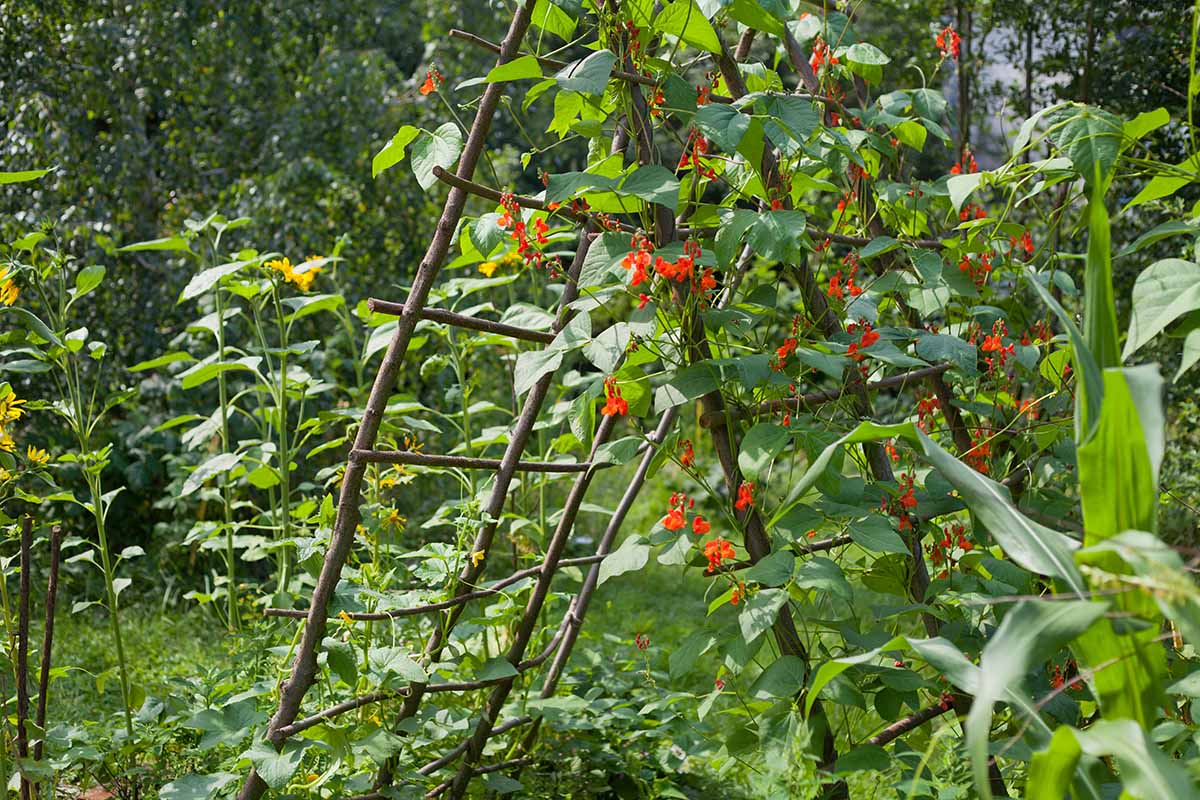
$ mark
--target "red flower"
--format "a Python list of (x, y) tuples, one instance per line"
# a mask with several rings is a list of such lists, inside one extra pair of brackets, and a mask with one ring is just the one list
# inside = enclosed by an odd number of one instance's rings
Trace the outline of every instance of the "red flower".
[(651, 298), (647, 295), (643, 293), (639, 293), (639, 302), (637, 306), (638, 310), (642, 310), (647, 304)]
[(680, 462), (683, 467), (692, 467), (695, 462), (695, 456), (692, 443), (690, 440), (683, 440), (681, 443), (681, 447), (683, 448), (683, 452), (680, 457)]
[(754, 484), (749, 482), (744, 482), (738, 487), (737, 494), (737, 498), (735, 504), (735, 508), (740, 511), (753, 506), (753, 494)]
[(537, 242), (541, 245), (547, 244), (548, 240), (546, 234), (549, 228), (544, 219), (539, 218), (535, 220), (534, 227)]
[(702, 516), (698, 515), (693, 520), (692, 528), (695, 535), (701, 536), (711, 531), (711, 525)]
[(738, 605), (745, 593), (745, 583), (740, 583), (733, 589), (730, 600), (731, 605)]
[(628, 402), (621, 397), (620, 390), (615, 376), (610, 376), (604, 379), (604, 388), (606, 396), (606, 402), (602, 410), (602, 414), (606, 416), (621, 415), (627, 415), (628, 411)]
[(954, 30), (953, 27), (948, 25), (939, 33), (935, 36), (935, 42), (943, 57), (948, 55), (957, 60), (960, 56), (961, 38)]
[(426, 78), (419, 90), (422, 95), (428, 95), (438, 90), (439, 86), (442, 81), (442, 75), (434, 68), (430, 68), (427, 72)]
[(709, 563), (707, 570), (710, 574), (720, 567), (725, 560), (731, 560), (735, 558), (736, 554), (731, 544), (723, 539), (719, 538), (705, 543), (704, 554)]
[(684, 512), (681, 508), (672, 508), (669, 512), (667, 516), (662, 519), (661, 523), (666, 530), (674, 531), (682, 529), (686, 523)]
[(706, 268), (701, 276), (700, 287), (701, 291), (707, 292), (716, 288), (717, 283), (714, 276), (712, 268)]
[(984, 342), (980, 349), (984, 352), (990, 352), (1002, 350), (1003, 346), (1001, 341), (1001, 337), (997, 335), (986, 335)]
[(650, 636), (638, 633), (635, 639), (635, 645), (640, 650), (647, 650), (650, 644)]

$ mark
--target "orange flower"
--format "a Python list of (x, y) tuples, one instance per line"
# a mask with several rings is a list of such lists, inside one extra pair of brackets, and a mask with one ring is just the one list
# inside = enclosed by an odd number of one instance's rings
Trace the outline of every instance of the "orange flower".
[(695, 460), (695, 456), (693, 446), (691, 440), (684, 440), (680, 443), (683, 450), (680, 460), (681, 465), (685, 467), (690, 467), (694, 466)]
[(749, 482), (743, 482), (738, 488), (735, 508), (740, 511), (753, 506), (753, 494), (754, 484)]
[(692, 528), (694, 533), (699, 536), (710, 532), (711, 526), (702, 516), (698, 515), (693, 520)]
[(426, 78), (419, 90), (422, 95), (428, 95), (438, 90), (442, 81), (442, 75), (434, 68), (430, 68), (427, 72)]
[(660, 522), (666, 530), (675, 531), (682, 529), (686, 523), (685, 516), (682, 508), (672, 508), (666, 516)]
[(731, 544), (726, 540), (719, 538), (705, 543), (704, 554), (709, 563), (707, 570), (710, 573), (722, 566), (725, 560), (731, 560), (735, 558), (736, 554)]
[(621, 415), (627, 415), (628, 411), (628, 402), (621, 397), (620, 390), (615, 376), (610, 376), (604, 379), (604, 388), (606, 396), (606, 402), (602, 410), (602, 414), (606, 416)]

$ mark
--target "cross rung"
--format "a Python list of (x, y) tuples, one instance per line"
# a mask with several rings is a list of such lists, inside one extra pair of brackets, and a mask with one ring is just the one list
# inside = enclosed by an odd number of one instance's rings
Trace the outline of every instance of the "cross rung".
[[(351, 460), (366, 462), (469, 469), (498, 470), (502, 463), (499, 459), (467, 457), (406, 451), (380, 450), (364, 450), (356, 449), (351, 451), (349, 456)], [(579, 473), (588, 471), (594, 466), (589, 462), (550, 462), (518, 461), (515, 468), (519, 471), (542, 473)]]
[[(552, 333), (537, 331), (459, 314), (442, 309), (430, 308), (421, 308), (420, 315), (423, 319), (462, 328), (501, 335), (521, 340), (547, 344), (552, 343), (555, 337)], [(368, 308), (373, 312), (399, 316), (406, 312), (406, 304), (374, 299), (368, 299)]]

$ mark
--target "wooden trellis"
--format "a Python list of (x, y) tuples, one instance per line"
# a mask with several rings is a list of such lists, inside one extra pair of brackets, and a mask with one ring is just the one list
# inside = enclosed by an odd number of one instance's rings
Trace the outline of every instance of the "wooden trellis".
[[(592, 556), (562, 559), (586, 494), (599, 467), (595, 453), (611, 436), (618, 418), (605, 416), (597, 427), (589, 460), (574, 465), (523, 460), (529, 439), (551, 389), (554, 374), (544, 374), (529, 391), (499, 460), (375, 449), (383, 415), (418, 322), (422, 320), (548, 346), (572, 318), (578, 278), (600, 224), (593, 215), (563, 207), (555, 212), (580, 224), (579, 243), (567, 272), (552, 332), (533, 331), (426, 306), (471, 194), (498, 203), (502, 192), (473, 181), (505, 84), (491, 82), (484, 90), (455, 172), (433, 170), (450, 191), (434, 234), (404, 303), (371, 300), (372, 311), (395, 315), (399, 322), (380, 366), (346, 466), (331, 540), (307, 611), (272, 609), (269, 614), (305, 620), (289, 676), (281, 685), (278, 707), (269, 723), (265, 738), (278, 749), (299, 732), (359, 708), (389, 699), (403, 699), (395, 724), (415, 716), (427, 694), (487, 691), (472, 731), (438, 758), (412, 771), (422, 776), (446, 775), (428, 796), (462, 797), (474, 776), (526, 765), (541, 722), (530, 715), (504, 720), (500, 716), (517, 679), (549, 662), (539, 691), (543, 698), (554, 695), (598, 582), (601, 567), (647, 477), (657, 446), (674, 430), (676, 409), (665, 410)], [(445, 601), (384, 612), (348, 614), (352, 620), (379, 620), (426, 614), (440, 616), (423, 647), (426, 663), (438, 662), (451, 632), (471, 601), (494, 595), (523, 578), (535, 578), (505, 657), (515, 670), (510, 676), (469, 682), (423, 683), (369, 693), (302, 716), (302, 704), (317, 675), (317, 655), (325, 634), (331, 600), (354, 541), (365, 471), (371, 463), (427, 465), (489, 471), (494, 478), (470, 552), (485, 554), (481, 560), (469, 559), (458, 575), (453, 596)], [(741, 482), (734, 422), (755, 413), (809, 409), (845, 398), (856, 417), (871, 417), (871, 392), (927, 383), (937, 395), (957, 442), (966, 433), (942, 376), (949, 365), (938, 365), (867, 383), (851, 368), (839, 389), (806, 394), (755, 409), (727, 409), (719, 388), (701, 398), (701, 422), (720, 461), (725, 487), (732, 495)], [(483, 586), (499, 519), (513, 481), (518, 472), (557, 472), (575, 475), (541, 564)], [(636, 73), (628, 60), (611, 74), (630, 87), (630, 114), (617, 127), (612, 153), (630, 152), (642, 166), (657, 162), (644, 88), (655, 82)], [(589, 567), (585, 579), (542, 651), (529, 655), (556, 572), (567, 565)], [(789, 265), (801, 288), (806, 312), (820, 332), (830, 337), (843, 331), (810, 266), (802, 262)], [(535, 2), (522, 2), (499, 46), (457, 31), (453, 35), (498, 52), (497, 66), (518, 58)], [(745, 59), (755, 32), (746, 31), (733, 53), (722, 52), (715, 58), (731, 97), (712, 96), (714, 102), (730, 102), (747, 94), (737, 63)], [(759, 512), (752, 506), (739, 514), (750, 564), (769, 555), (771, 544)], [(657, 248), (697, 233), (664, 206), (655, 205), (652, 238)], [(774, 620), (773, 633), (782, 653), (809, 660), (787, 604)], [(683, 327), (687, 361), (694, 364), (712, 358), (701, 318), (692, 314)], [(805, 56), (789, 33), (784, 41), (795, 70), (805, 79), (800, 92), (825, 104)], [(494, 738), (514, 730), (521, 736), (505, 760), (484, 765), (485, 745)], [(918, 536), (911, 536), (913, 594), (922, 597), (929, 581)], [(732, 273), (725, 276), (719, 303), (729, 303), (753, 257), (747, 246)], [(875, 480), (893, 481), (891, 466), (880, 445), (863, 445)], [(405, 777), (391, 763), (380, 769), (375, 792), (360, 799), (383, 798), (382, 789)], [(257, 800), (267, 785), (252, 769), (240, 791), (240, 800)], [(806, 543), (810, 552), (834, 549), (850, 541), (846, 536)], [(823, 747), (826, 764), (836, 759), (832, 730), (825, 729)], [(777, 182), (775, 155), (766, 149), (762, 173)], [(547, 210), (542, 200), (518, 196), (513, 199), (522, 207)], [(860, 246), (868, 241), (841, 235), (837, 240)], [(540, 59), (547, 68), (566, 66), (552, 59)], [(938, 622), (930, 616), (925, 623), (934, 632)], [(940, 249), (940, 241), (922, 244)]]

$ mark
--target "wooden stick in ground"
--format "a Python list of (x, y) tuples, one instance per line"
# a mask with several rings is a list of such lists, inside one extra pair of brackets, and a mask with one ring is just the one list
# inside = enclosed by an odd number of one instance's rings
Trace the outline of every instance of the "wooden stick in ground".
[[(19, 565), (20, 569), (18, 603), (18, 628), (17, 659), (15, 672), (17, 701), (17, 754), (23, 760), (29, 757), (28, 733), (26, 724), (29, 720), (28, 672), (30, 605), (31, 584), (30, 577), (31, 568), (32, 518), (24, 515), (21, 522)], [(20, 800), (30, 800), (32, 791), (31, 783), (22, 773), (20, 779)]]
[[(45, 603), (45, 615), (39, 679), (39, 687), (36, 717), (36, 724), (39, 730), (45, 732), (53, 637), (62, 534), (60, 526), (54, 525), (51, 531), (49, 573)], [(35, 761), (41, 761), (44, 743), (44, 734), (34, 745), (33, 757)]]
[[(297, 718), (304, 697), (316, 678), (318, 648), (324, 636), (329, 605), (353, 543), (360, 516), (358, 505), (367, 463), (349, 461), (343, 478), (334, 529), (310, 604), (310, 610), (296, 653), (290, 677), (281, 684), (278, 708), (268, 724), (267, 739), (279, 750), (287, 737), (279, 733)], [(422, 310), (451, 245), (467, 201), (467, 192), (453, 187), (449, 192), (433, 237), (418, 269), (408, 298), (371, 390), (354, 444), (355, 449), (368, 450), (374, 447), (385, 409)], [(505, 88), (503, 83), (494, 83), (484, 89), (457, 168), (459, 177), (470, 179), (483, 152), (488, 132)], [(530, 24), (535, 0), (528, 0), (518, 7), (501, 46), (498, 65), (512, 61)], [(268, 787), (252, 767), (239, 794), (239, 800), (258, 800)]]

